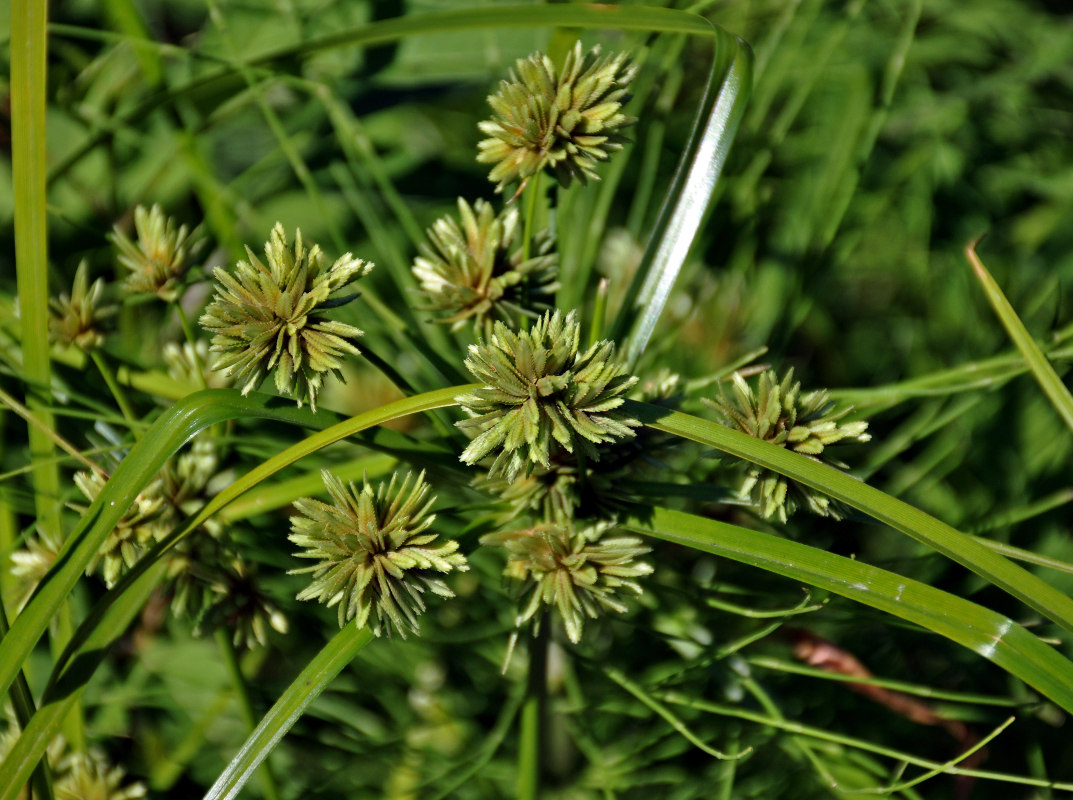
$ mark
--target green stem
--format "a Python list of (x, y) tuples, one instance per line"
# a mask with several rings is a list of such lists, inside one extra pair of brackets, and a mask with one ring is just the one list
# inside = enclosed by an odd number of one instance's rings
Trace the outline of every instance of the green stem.
[(197, 340), (193, 330), (192, 324), (187, 315), (182, 307), (180, 299), (173, 304), (184, 333), (184, 337), (191, 347), (196, 368), (199, 387), (203, 389), (208, 388), (206, 376), (206, 367), (199, 354), (197, 348)]
[(111, 369), (107, 364), (98, 350), (90, 350), (89, 355), (97, 367), (116, 402), (124, 418), (130, 427), (133, 434), (137, 437), (139, 422), (123, 390), (117, 382)]
[(540, 790), (540, 761), (541, 739), (547, 684), (547, 655), (549, 620), (543, 614), (535, 626), (529, 642), (529, 664), (526, 695), (521, 709), (518, 770), (517, 796), (519, 800), (536, 800)]
[[(255, 731), (260, 721), (254, 710), (247, 683), (243, 675), (235, 647), (228, 630), (224, 628), (216, 628), (214, 636), (239, 703), (240, 712), (248, 732)], [(269, 800), (279, 800), (279, 792), (274, 773), (267, 757), (258, 768), (265, 796)]]
[(541, 185), (542, 173), (538, 173), (530, 179), (526, 192), (527, 196), (523, 236), (523, 261), (527, 261), (530, 257), (538, 198), (541, 192)]

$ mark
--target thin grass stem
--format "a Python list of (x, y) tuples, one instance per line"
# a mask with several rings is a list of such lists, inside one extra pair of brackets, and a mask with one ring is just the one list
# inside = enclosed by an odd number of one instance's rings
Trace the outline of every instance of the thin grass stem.
[(140, 425), (126, 394), (117, 382), (114, 374), (101, 353), (94, 348), (88, 353), (102, 376), (109, 390), (116, 402), (124, 418), (130, 427), (132, 433), (137, 437)]

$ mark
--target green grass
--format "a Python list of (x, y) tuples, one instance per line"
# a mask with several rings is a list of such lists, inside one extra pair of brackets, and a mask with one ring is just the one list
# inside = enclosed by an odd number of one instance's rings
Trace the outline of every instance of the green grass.
[[(0, 172), (0, 232), (15, 263), (0, 272), (0, 595), (4, 617), (0, 673), (18, 724), (0, 722), (0, 798), (55, 796), (71, 768), (49, 748), (61, 733), (69, 753), (93, 747), (156, 797), (752, 798), (844, 797), (856, 793), (935, 798), (970, 796), (1054, 798), (1073, 789), (1065, 716), (1073, 711), (1073, 551), (1068, 532), (1073, 405), (1068, 386), (1073, 217), (1073, 19), (1052, 3), (799, 0), (680, 5), (187, 2), (161, 5), (89, 0), (50, 9), (15, 2), (5, 31), (12, 142)], [(623, 408), (642, 422), (643, 460), (612, 450), (594, 464), (579, 520), (616, 519), (622, 534), (643, 537), (653, 571), (572, 643), (554, 608), (539, 612), (539, 633), (514, 626), (523, 602), (486, 534), (550, 523), (550, 513), (532, 508), (511, 520), (502, 492), (457, 458), (469, 442), (455, 399), (477, 388), (463, 362), (477, 334), (432, 323), (410, 268), (429, 227), (464, 198), (502, 204), (475, 158), (487, 97), (518, 59), (539, 48), (560, 60), (577, 40), (632, 53), (639, 69), (625, 110), (639, 120), (588, 186), (534, 180), (518, 201), (525, 233), (553, 225), (559, 257), (558, 308), (579, 310), (582, 344), (610, 337), (642, 386), (672, 371), (684, 379), (671, 402), (634, 394)], [(340, 382), (329, 379), (313, 411), (274, 395), (271, 380), (246, 397), (168, 368), (161, 346), (184, 343), (211, 298), (213, 269), (259, 253), (275, 221), (336, 257), (347, 251), (378, 266), (330, 316), (365, 330)], [(336, 624), (336, 609), (294, 600), (309, 580), (287, 537), (296, 499), (323, 496), (322, 467), (355, 482), (424, 469), (436, 495), (434, 532), (458, 542), (470, 569), (445, 576), (455, 598), (427, 595), (420, 637), (387, 637)], [(856, 408), (845, 420), (868, 419), (872, 441), (843, 447), (845, 471), (725, 427), (701, 400), (730, 391), (729, 374), (769, 366)], [(123, 295), (112, 226), (131, 233), (134, 206), (158, 204), (202, 240), (181, 305)], [(161, 473), (199, 486), (160, 540), (108, 590), (95, 563), (127, 508)], [(118, 308), (99, 351), (48, 345), (48, 298), (67, 291), (82, 260)], [(839, 501), (845, 520), (798, 511), (782, 524), (735, 494), (748, 461)], [(177, 564), (209, 569), (224, 550), (242, 565), (201, 614), (178, 615)], [(219, 476), (203, 486), (181, 471), (192, 440), (212, 446)], [(91, 504), (73, 482), (88, 460), (112, 478)], [(277, 611), (289, 624), (254, 647), (253, 609), (263, 627)], [(830, 642), (831, 661), (805, 664), (801, 640)], [(12, 568), (31, 563), (40, 582), (31, 600)], [(868, 674), (830, 671), (857, 660)], [(871, 699), (897, 691), (893, 707)]]

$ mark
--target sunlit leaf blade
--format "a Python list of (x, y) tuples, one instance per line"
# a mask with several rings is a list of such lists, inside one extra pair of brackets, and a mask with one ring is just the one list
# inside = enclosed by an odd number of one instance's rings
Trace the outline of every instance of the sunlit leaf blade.
[(370, 629), (348, 625), (339, 631), (295, 679), (274, 704), (206, 795), (204, 800), (229, 800), (236, 796), (260, 764), (271, 752), (308, 706), (373, 637)]
[(1036, 576), (984, 547), (968, 536), (922, 511), (858, 480), (846, 473), (798, 454), (704, 419), (643, 403), (628, 401), (622, 406), (626, 413), (657, 429), (698, 442), (775, 471), (843, 502), (908, 535), (978, 574), (1068, 630), (1073, 631), (1073, 600)]
[(972, 242), (966, 249), (966, 255), (996, 314), (1027, 363), (1033, 375), (1054, 407), (1068, 427), (1073, 431), (1073, 396), (1024, 325), (998, 285), (975, 252), (976, 242)]
[(742, 117), (751, 87), (752, 55), (745, 44), (715, 26), (715, 55), (704, 98), (690, 138), (649, 239), (644, 256), (614, 323), (611, 338), (623, 342), (626, 362), (634, 366), (647, 345), (707, 212), (730, 147)]
[(786, 539), (686, 513), (660, 508), (634, 513), (625, 524), (628, 529), (742, 562), (827, 590), (914, 623), (961, 644), (1013, 674), (1068, 711), (1073, 711), (1073, 663), (1009, 618), (951, 594), (891, 572)]

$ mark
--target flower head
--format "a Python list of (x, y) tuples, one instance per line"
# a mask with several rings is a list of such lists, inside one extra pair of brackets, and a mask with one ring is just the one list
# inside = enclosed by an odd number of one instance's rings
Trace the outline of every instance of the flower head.
[[(141, 491), (112, 531), (87, 569), (87, 574), (93, 574), (99, 567), (106, 585), (111, 588), (125, 570), (133, 566), (154, 543), (165, 536), (169, 528), (162, 515), (165, 504), (159, 477)], [(91, 501), (95, 500), (106, 484), (106, 479), (98, 472), (77, 472), (74, 477), (74, 482), (85, 497)]]
[(84, 351), (99, 347), (103, 344), (104, 338), (102, 323), (117, 312), (117, 306), (100, 304), (105, 285), (100, 277), (89, 285), (87, 264), (84, 260), (77, 268), (70, 295), (63, 293), (50, 299), (49, 337), (51, 341), (65, 345), (74, 346)]
[(198, 618), (194, 633), (201, 636), (205, 631), (223, 628), (230, 632), (234, 646), (249, 649), (268, 644), (267, 632), (269, 627), (284, 635), (288, 630), (288, 620), (263, 590), (255, 572), (247, 562), (236, 553), (231, 553), (227, 559), (212, 565), (211, 577), (206, 584), (210, 593)]
[(643, 590), (634, 579), (652, 573), (651, 565), (636, 559), (650, 551), (638, 537), (604, 536), (612, 525), (601, 523), (576, 531), (570, 523), (545, 523), (528, 529), (485, 535), (481, 540), (482, 544), (505, 547), (509, 558), (503, 574), (524, 584), (523, 593), (528, 593), (528, 599), (518, 613), (515, 622), (519, 627), (533, 618), (542, 607), (551, 606), (560, 613), (569, 640), (579, 642), (585, 617), (596, 618), (603, 609), (623, 613), (627, 609), (618, 596), (624, 589), (640, 595)]
[(10, 553), (10, 573), (14, 581), (13, 604), (16, 612), (21, 610), (31, 597), (38, 585), (55, 563), (59, 555), (60, 547), (52, 543), (47, 536), (40, 535), (31, 535), (26, 539), (23, 547)]
[(495, 164), (488, 179), (497, 183), (496, 191), (500, 193), (509, 182), (521, 181), (519, 192), (529, 178), (547, 168), (553, 171), (562, 186), (576, 178), (583, 183), (590, 178), (599, 180), (595, 170), (598, 161), (606, 160), (611, 152), (621, 149), (624, 138), (620, 131), (636, 120), (620, 112), (636, 70), (624, 52), (601, 58), (599, 46), (585, 54), (578, 41), (558, 71), (547, 56), (538, 52), (518, 61), (508, 80), (501, 81), (498, 91), (488, 98), (494, 117), (479, 124), (479, 129), (489, 137), (479, 143), (478, 162)]
[(427, 232), (429, 242), (420, 246), (420, 254), (413, 263), (413, 271), (420, 284), (420, 290), (432, 310), (446, 313), (440, 320), (458, 330), (471, 320), (476, 330), (487, 330), (495, 318), (516, 327), (523, 316), (535, 317), (546, 309), (557, 288), (557, 255), (551, 251), (552, 239), (547, 235), (536, 237), (534, 256), (524, 259), (521, 238), (520, 213), (512, 206), (497, 216), (490, 203), (478, 199), (472, 208), (461, 196), (458, 200), (459, 222), (450, 216), (441, 217)]
[(188, 239), (188, 228), (184, 225), (177, 227), (174, 220), (165, 216), (161, 208), (155, 204), (150, 211), (140, 205), (135, 208), (134, 217), (137, 243), (132, 241), (116, 227), (110, 238), (119, 250), (119, 262), (131, 272), (123, 282), (122, 289), (132, 295), (152, 293), (167, 302), (173, 302), (179, 298), (182, 279), (188, 268), (187, 260), (193, 250)]
[[(756, 392), (737, 372), (733, 377), (733, 395), (704, 401), (719, 413), (724, 424), (757, 438), (840, 468), (846, 467), (826, 450), (829, 446), (848, 441), (867, 442), (870, 438), (865, 421), (840, 422), (853, 408), (846, 408), (836, 411), (826, 391), (801, 392), (800, 382), (794, 382), (792, 368), (780, 382), (775, 372), (770, 369), (761, 374)], [(765, 468), (751, 466), (739, 493), (744, 497), (748, 497), (765, 519), (775, 517), (784, 522), (802, 503), (818, 515), (840, 519), (843, 513), (831, 499)]]
[(326, 372), (341, 378), (341, 355), (360, 353), (350, 340), (363, 334), (361, 330), (351, 325), (323, 318), (324, 310), (353, 298), (332, 297), (339, 290), (369, 272), (373, 265), (346, 254), (326, 268), (326, 258), (317, 245), (307, 250), (298, 231), (293, 250), (288, 243), (281, 223), (277, 223), (265, 248), (267, 267), (247, 248), (248, 261), (240, 261), (232, 274), (218, 267), (214, 273), (219, 284), (215, 298), (201, 318), (201, 326), (214, 333), (212, 350), (222, 355), (215, 366), (242, 381), (242, 394), (247, 394), (261, 384), (267, 374), (273, 371), (278, 392), (296, 396), (300, 406), (306, 400), (314, 409)]
[(170, 342), (165, 344), (162, 353), (169, 377), (178, 382), (190, 386), (200, 386), (199, 375), (203, 372), (207, 388), (228, 388), (234, 383), (233, 378), (218, 367), (219, 355), (209, 351), (209, 342), (199, 338), (193, 346), (188, 341), (180, 344)]
[(325, 470), (321, 473), (333, 504), (305, 497), (295, 502), (299, 515), (292, 518), (291, 542), (304, 549), (298, 557), (318, 560), (315, 565), (291, 571), (295, 573), (312, 573), (312, 584), (297, 595), (300, 600), (315, 599), (329, 606), (338, 605), (338, 619), (340, 627), (353, 618), (359, 628), (371, 623), (377, 636), (385, 626), (403, 635), (419, 632), (418, 616), (425, 608), (423, 595), (426, 590), (442, 597), (453, 597), (453, 593), (436, 573), (468, 570), (465, 556), (457, 552), (458, 543), (453, 540), (438, 542), (436, 534), (427, 532), (436, 517), (428, 512), (435, 498), (426, 499), (430, 490), (422, 472), (412, 484), (409, 473), (399, 486), (396, 474), (388, 484), (380, 483), (375, 491), (366, 479), (360, 492), (354, 483), (347, 485)]
[(551, 467), (550, 458), (556, 446), (594, 460), (600, 457), (595, 445), (633, 436), (632, 428), (640, 424), (618, 411), (625, 394), (637, 379), (630, 377), (624, 364), (614, 358), (614, 344), (609, 340), (599, 341), (583, 352), (579, 351), (580, 329), (573, 311), (565, 317), (559, 311), (545, 314), (530, 330), (516, 332), (497, 322), (489, 339), (471, 346), (465, 363), (471, 374), (486, 385), (456, 400), (472, 418), (456, 423), (462, 428), (476, 428), (479, 432), (460, 457), (465, 463), (474, 464), (493, 452), (498, 452), (488, 474), (514, 480), (519, 473), (529, 475), (535, 466)]

